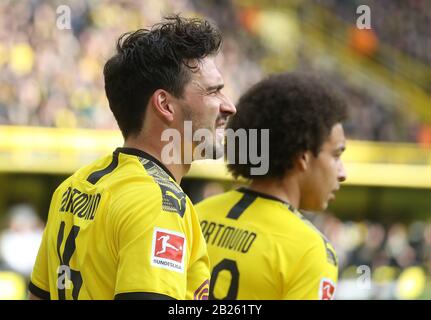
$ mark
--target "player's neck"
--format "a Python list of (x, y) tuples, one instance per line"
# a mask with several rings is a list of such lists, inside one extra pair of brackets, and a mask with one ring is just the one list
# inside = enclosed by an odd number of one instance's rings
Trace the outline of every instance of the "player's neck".
[(124, 146), (125, 147), (133, 148), (141, 150), (149, 154), (155, 158), (166, 167), (174, 177), (176, 182), (180, 184), (183, 177), (188, 172), (190, 168), (190, 164), (179, 164), (165, 163), (162, 158), (162, 152), (164, 145), (161, 145), (157, 139), (146, 138), (142, 136), (134, 138), (129, 138), (125, 141)]
[(290, 181), (286, 181), (286, 179), (257, 179), (252, 181), (251, 185), (249, 187), (251, 190), (270, 195), (284, 201), (289, 203), (297, 209), (299, 205), (299, 188), (295, 187), (295, 184), (291, 183)]

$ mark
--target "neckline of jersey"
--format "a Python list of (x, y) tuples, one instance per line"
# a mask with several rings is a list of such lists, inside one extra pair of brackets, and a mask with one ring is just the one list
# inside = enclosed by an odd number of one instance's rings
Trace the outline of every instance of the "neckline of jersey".
[(237, 191), (248, 194), (258, 197), (264, 198), (266, 199), (275, 201), (280, 202), (287, 207), (294, 213), (299, 211), (291, 204), (290, 203), (279, 198), (268, 194), (253, 190), (249, 189), (245, 187), (241, 187), (237, 189)]
[(166, 167), (166, 166), (153, 156), (142, 150), (134, 148), (126, 147), (118, 147), (114, 152), (127, 154), (130, 155), (134, 155), (148, 160), (153, 162), (163, 169), (174, 181), (176, 181), (174, 176), (173, 175)]

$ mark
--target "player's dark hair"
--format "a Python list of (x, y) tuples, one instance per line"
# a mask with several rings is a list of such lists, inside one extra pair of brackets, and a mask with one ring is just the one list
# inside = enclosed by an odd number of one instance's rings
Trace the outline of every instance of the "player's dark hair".
[[(266, 177), (281, 178), (288, 170), (293, 168), (295, 158), (301, 153), (310, 150), (317, 157), (323, 144), (328, 137), (334, 125), (346, 119), (347, 115), (347, 109), (344, 100), (328, 86), (324, 84), (324, 80), (311, 75), (296, 73), (283, 73), (270, 76), (253, 86), (242, 96), (237, 104), (237, 114), (228, 120), (227, 128), (235, 130), (242, 129), (269, 129), (269, 169)], [(250, 161), (247, 154), (247, 164), (228, 163), (228, 169), (234, 176), (255, 179), (263, 176), (251, 176), (250, 169), (255, 166)], [(238, 159), (239, 145), (235, 143), (235, 159)]]
[(124, 34), (117, 41), (117, 54), (108, 60), (104, 67), (105, 89), (109, 104), (124, 137), (139, 133), (142, 127), (147, 103), (156, 89), (164, 89), (176, 97), (182, 97), (184, 87), (190, 79), (192, 72), (198, 69), (198, 65), (194, 61), (199, 61), (208, 56), (216, 54), (220, 48), (222, 40), (219, 30), (205, 19), (185, 18), (178, 15), (164, 17), (164, 21), (155, 25), (150, 29), (142, 29)]

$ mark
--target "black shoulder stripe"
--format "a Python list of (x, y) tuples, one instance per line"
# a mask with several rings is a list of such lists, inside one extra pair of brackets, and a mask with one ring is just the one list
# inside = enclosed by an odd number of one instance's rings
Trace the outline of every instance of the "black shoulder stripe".
[(293, 212), (296, 210), (291, 204), (281, 199), (271, 195), (256, 191), (243, 187), (242, 187), (238, 189), (238, 191), (246, 194), (255, 195), (256, 197), (260, 197), (266, 199), (277, 201), (283, 203), (283, 204), (288, 206), (289, 210)]
[(127, 293), (122, 293), (115, 295), (115, 300), (177, 300), (167, 295), (155, 293), (145, 292), (131, 292)]
[(93, 172), (88, 178), (87, 181), (93, 184), (96, 184), (103, 176), (112, 172), (118, 165), (118, 152), (114, 152), (113, 154), (113, 158), (110, 164), (105, 168), (101, 170)]
[(235, 204), (229, 212), (227, 216), (227, 218), (233, 219), (237, 220), (240, 216), (254, 201), (257, 197), (256, 195), (247, 193), (244, 193), (243, 197)]
[(48, 292), (44, 290), (41, 289), (35, 285), (30, 281), (28, 288), (31, 293), (39, 298), (46, 300), (50, 300), (50, 292)]

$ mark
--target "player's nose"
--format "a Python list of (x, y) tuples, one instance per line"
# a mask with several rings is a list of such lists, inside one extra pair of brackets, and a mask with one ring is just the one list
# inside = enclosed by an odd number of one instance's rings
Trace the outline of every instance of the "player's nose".
[(347, 178), (346, 170), (345, 169), (344, 165), (342, 161), (341, 160), (338, 168), (338, 177), (337, 177), (339, 182), (344, 182)]
[(220, 107), (220, 112), (228, 115), (231, 116), (235, 114), (236, 114), (236, 108), (233, 102), (226, 96), (224, 96), (221, 102)]

